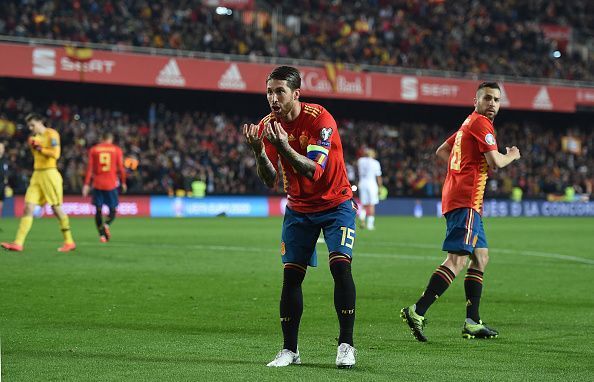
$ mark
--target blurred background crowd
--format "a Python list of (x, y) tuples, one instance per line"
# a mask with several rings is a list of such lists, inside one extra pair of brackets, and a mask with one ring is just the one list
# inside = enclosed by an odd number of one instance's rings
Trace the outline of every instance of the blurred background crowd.
[[(0, 2), (0, 38), (38, 38), (85, 43), (102, 43), (109, 49), (158, 48), (231, 55), (232, 59), (273, 62), (279, 58), (296, 58), (349, 65), (351, 69), (382, 71), (409, 70), (457, 76), (505, 75), (506, 79), (587, 81), (594, 82), (594, 2), (590, 0), (494, 0), (488, 3), (472, 0), (447, 1), (441, 0), (304, 0), (299, 2), (254, 0), (254, 8), (247, 10), (214, 9), (203, 0), (5, 0)], [(80, 193), (86, 165), (86, 153), (105, 129), (112, 131), (125, 153), (130, 193), (189, 195), (198, 180), (208, 194), (259, 194), (267, 192), (256, 176), (253, 158), (243, 143), (240, 127), (243, 123), (256, 122), (262, 115), (243, 115), (238, 111), (196, 106), (174, 109), (157, 99), (141, 111), (124, 104), (114, 107), (102, 102), (72, 102), (47, 94), (40, 102), (33, 90), (20, 95), (0, 93), (0, 140), (6, 141), (11, 167), (10, 183), (16, 192), (24, 192), (31, 174), (32, 160), (25, 141), (29, 133), (22, 119), (31, 111), (42, 112), (61, 135), (64, 149), (60, 163), (67, 193)], [(586, 197), (592, 193), (594, 158), (594, 129), (574, 119), (559, 126), (537, 119), (519, 118), (496, 122), (500, 148), (516, 144), (525, 154), (519, 164), (491, 174), (486, 193), (492, 197), (508, 197), (514, 188), (522, 190), (525, 197), (549, 197), (562, 194), (569, 188)], [(366, 146), (375, 149), (384, 171), (384, 181), (390, 196), (438, 197), (445, 174), (445, 164), (436, 164), (434, 150), (459, 126), (440, 122), (439, 118), (416, 120), (412, 117), (384, 122), (373, 120), (374, 112), (358, 117), (332, 111), (338, 121), (351, 182), (357, 182), (354, 165)]]
[[(59, 165), (64, 178), (65, 193), (79, 193), (82, 187), (88, 148), (99, 141), (100, 132), (106, 129), (116, 134), (116, 141), (125, 151), (129, 193), (191, 195), (193, 181), (205, 182), (207, 194), (259, 194), (267, 192), (255, 173), (255, 163), (241, 133), (242, 123), (257, 122), (259, 117), (209, 112), (200, 110), (174, 111), (154, 102), (144, 114), (102, 108), (52, 102), (46, 105), (34, 105), (25, 98), (0, 99), (0, 139), (12, 138), (7, 145), (7, 154), (12, 164), (10, 183), (17, 193), (25, 191), (32, 169), (32, 157), (26, 142), (29, 132), (24, 123), (24, 116), (31, 111), (44, 110), (50, 125), (61, 133), (63, 152)], [(566, 187), (573, 187), (577, 194), (591, 195), (594, 163), (594, 130), (575, 126), (547, 127), (533, 121), (496, 124), (500, 149), (515, 144), (526, 154), (518, 164), (491, 174), (486, 193), (493, 197), (508, 197), (516, 186), (522, 189), (524, 197), (544, 197), (564, 194)], [(434, 151), (459, 126), (444, 126), (437, 123), (412, 122), (384, 123), (362, 120), (337, 118), (351, 183), (356, 183), (355, 163), (365, 147), (374, 148), (383, 169), (385, 185), (391, 197), (402, 196), (428, 197), (440, 195), (447, 164), (437, 162)]]
[(488, 2), (469, 0), (372, 0), (346, 1), (340, 0), (266, 1), (258, 0), (254, 10), (218, 14), (203, 0), (80, 0), (66, 1), (44, 0), (5, 0), (0, 3), (0, 35), (112, 44), (116, 46), (133, 46), (163, 48), (241, 55), (257, 61), (260, 56), (287, 57), (363, 65), (449, 71), (461, 73), (593, 81), (594, 65), (591, 55), (594, 36), (594, 3), (590, 0), (495, 0)]

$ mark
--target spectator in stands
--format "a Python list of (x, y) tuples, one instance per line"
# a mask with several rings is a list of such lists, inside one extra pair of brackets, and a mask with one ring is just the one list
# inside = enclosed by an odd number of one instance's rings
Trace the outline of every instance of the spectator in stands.
[[(268, 2), (256, 1), (256, 10), (233, 11), (240, 16), (219, 15), (203, 1), (174, 0), (157, 2), (138, 1), (70, 2), (5, 0), (0, 3), (0, 34), (14, 36), (149, 47), (244, 55), (256, 60), (261, 56), (299, 58), (322, 61), (473, 73), (590, 81), (594, 79), (594, 62), (587, 51), (594, 37), (594, 9), (590, 0), (515, 1), (511, 0), (496, 0), (486, 3), (469, 0), (449, 1), (301, 1), (298, 13), (292, 1), (277, 1), (272, 16)], [(566, 38), (546, 33), (550, 25), (565, 33)]]

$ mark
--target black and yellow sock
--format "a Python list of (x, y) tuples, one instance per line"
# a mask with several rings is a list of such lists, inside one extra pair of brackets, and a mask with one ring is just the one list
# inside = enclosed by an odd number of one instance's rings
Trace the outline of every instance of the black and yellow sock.
[(283, 285), (280, 303), (280, 318), (284, 342), (283, 349), (287, 349), (297, 353), (298, 334), (300, 321), (303, 310), (303, 298), (301, 285), (306, 274), (306, 266), (292, 263), (286, 263), (284, 267)]
[(58, 218), (61, 231), (63, 235), (64, 241), (67, 245), (68, 244), (74, 243), (69, 223), (69, 217), (66, 214), (62, 219)]
[(422, 316), (424, 316), (429, 307), (444, 293), (453, 281), (456, 275), (447, 267), (443, 265), (440, 265), (433, 274), (425, 291), (416, 304), (416, 313)]
[(477, 323), (480, 321), (479, 308), (480, 301), (482, 293), (483, 281), (483, 272), (478, 270), (469, 268), (466, 274), (464, 284), (466, 299), (466, 309), (467, 313), (466, 317), (471, 319)]
[(346, 343), (354, 347), (353, 338), (353, 334), (355, 318), (356, 290), (351, 271), (351, 260), (348, 256), (338, 253), (331, 253), (329, 261), (330, 265), (330, 269), (335, 283), (334, 292), (334, 302), (339, 322), (340, 330), (338, 344)]

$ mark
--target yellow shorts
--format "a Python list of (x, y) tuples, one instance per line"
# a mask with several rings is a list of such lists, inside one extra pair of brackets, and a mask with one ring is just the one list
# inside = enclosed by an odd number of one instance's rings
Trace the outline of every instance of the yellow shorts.
[(25, 200), (26, 203), (32, 203), (38, 205), (44, 205), (47, 203), (53, 206), (63, 204), (63, 180), (61, 175), (57, 169), (51, 168), (53, 169), (38, 170), (34, 170), (29, 186), (26, 191)]

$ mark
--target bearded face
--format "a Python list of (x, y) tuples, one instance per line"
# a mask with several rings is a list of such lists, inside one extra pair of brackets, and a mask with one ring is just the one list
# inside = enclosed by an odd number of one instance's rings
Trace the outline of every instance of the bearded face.
[(287, 84), (287, 80), (282, 80), (270, 79), (267, 84), (267, 99), (272, 112), (274, 113), (277, 118), (286, 120), (294, 109), (299, 97), (299, 89), (292, 90)]
[(501, 93), (499, 89), (484, 87), (478, 91), (476, 96), (475, 103), (475, 108), (476, 112), (485, 116), (493, 121), (499, 110), (500, 106), (500, 101)]

